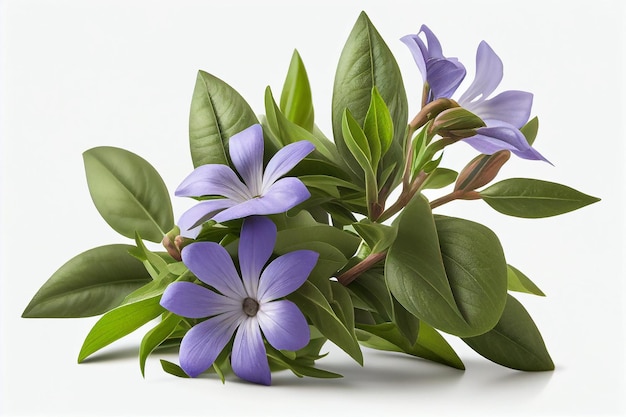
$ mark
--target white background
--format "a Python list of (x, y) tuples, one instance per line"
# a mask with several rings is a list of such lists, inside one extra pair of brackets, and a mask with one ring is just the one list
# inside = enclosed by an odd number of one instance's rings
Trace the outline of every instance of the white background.
[[(624, 415), (624, 399), (624, 188), (624, 8), (620, 1), (315, 1), (61, 1), (14, 0), (1, 2), (0, 14), (2, 186), (0, 306), (1, 415), (121, 415), (126, 416), (195, 415), (392, 415), (491, 416), (512, 415)], [(560, 182), (602, 198), (602, 202), (563, 216), (532, 221), (502, 216), (480, 202), (453, 202), (438, 211), (483, 222), (500, 236), (509, 262), (525, 272), (548, 294), (547, 298), (519, 295), (542, 332), (558, 369), (551, 373), (520, 373), (487, 362), (454, 338), (449, 337), (468, 367), (466, 373), (399, 355), (367, 351), (362, 369), (336, 348), (319, 365), (346, 376), (340, 380), (298, 379), (287, 373), (274, 374), (274, 388), (259, 387), (230, 378), (225, 385), (213, 379), (182, 380), (161, 372), (156, 356), (148, 361), (146, 380), (141, 377), (135, 353), (142, 331), (101, 351), (88, 363), (77, 365), (75, 360), (83, 339), (96, 319), (22, 319), (19, 315), (41, 285), (62, 263), (90, 247), (129, 241), (109, 229), (90, 202), (80, 153), (99, 145), (120, 146), (142, 155), (159, 170), (171, 191), (191, 169), (187, 140), (188, 109), (198, 68), (225, 79), (245, 97), (257, 113), (263, 113), (263, 90), (269, 84), (278, 97), (293, 49), (297, 47), (309, 71), (319, 126), (330, 135), (330, 105), (334, 70), (345, 39), (361, 9), (366, 11), (398, 59), (414, 113), (420, 96), (420, 76), (407, 49), (397, 39), (426, 23), (440, 38), (446, 55), (459, 57), (468, 69), (468, 83), (473, 78), (475, 49), (481, 40), (487, 40), (505, 63), (505, 78), (499, 89), (517, 89), (535, 92), (533, 114), (540, 116), (540, 133), (535, 145), (553, 164), (513, 160), (502, 170), (501, 177), (525, 176)], [(474, 153), (462, 143), (446, 155), (444, 166), (459, 169)], [(176, 198), (174, 205), (177, 217), (191, 202)]]

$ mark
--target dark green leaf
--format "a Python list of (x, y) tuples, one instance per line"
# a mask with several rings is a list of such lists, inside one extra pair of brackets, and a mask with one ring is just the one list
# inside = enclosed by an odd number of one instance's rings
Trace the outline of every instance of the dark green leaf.
[(133, 239), (137, 230), (144, 238), (154, 242), (161, 242), (166, 232), (174, 226), (173, 213), (168, 191), (164, 182), (156, 170), (146, 161), (137, 155), (123, 149), (111, 147), (96, 147), (83, 153), (84, 163), (89, 190), (93, 201), (98, 211), (107, 223), (116, 231), (126, 237)]
[(280, 108), (283, 114), (292, 122), (304, 128), (309, 131), (313, 131), (314, 121), (314, 113), (311, 90), (307, 73), (301, 58), (297, 50), (294, 50), (286, 79), (283, 86), (280, 101)]
[(415, 316), (408, 311), (392, 296), (393, 306), (393, 321), (402, 335), (406, 338), (409, 345), (414, 345), (417, 340), (419, 330), (420, 322)]
[(160, 362), (163, 370), (168, 373), (175, 376), (183, 378), (189, 378), (189, 377), (179, 365), (173, 363), (166, 360), (161, 359)]
[(443, 188), (455, 182), (458, 175), (456, 171), (445, 168), (436, 167), (427, 178), (422, 187), (422, 189), (438, 189)]
[(303, 243), (309, 241), (317, 241), (327, 243), (337, 248), (346, 258), (350, 258), (356, 251), (361, 241), (357, 236), (328, 225), (317, 224), (319, 225), (296, 228), (282, 230), (277, 233), (277, 245), (287, 247)]
[(371, 100), (370, 105), (366, 114), (363, 126), (364, 132), (369, 142), (372, 156), (372, 166), (377, 167), (381, 157), (384, 156), (391, 146), (393, 139), (393, 123), (388, 109), (377, 88), (373, 87), (371, 95)]
[(539, 125), (538, 118), (534, 116), (534, 118), (527, 122), (520, 130), (526, 139), (528, 144), (532, 146), (536, 138), (538, 131)]
[(463, 336), (482, 334), (493, 327), (497, 323), (506, 302), (506, 264), (501, 246), (495, 234), (480, 224), (461, 219), (438, 217), (436, 226), (427, 200), (419, 194), (405, 208), (395, 221), (398, 229), (398, 234), (387, 255), (385, 267), (385, 275), (390, 291), (407, 310), (425, 322), (448, 333)]
[(511, 178), (499, 182), (480, 192), (482, 199), (498, 212), (512, 216), (526, 218), (540, 218), (554, 216), (573, 211), (593, 203), (600, 201), (600, 199), (582, 193), (565, 185), (540, 180), (523, 178)]
[(21, 317), (84, 317), (98, 315), (117, 307), (127, 295), (143, 285), (153, 280), (139, 261), (130, 256), (128, 252), (134, 246), (118, 244), (98, 247), (87, 251), (71, 259), (54, 273), (35, 295), (24, 311)]
[(236, 90), (220, 79), (203, 71), (199, 70), (192, 100), (189, 119), (189, 127), (190, 149), (194, 167), (206, 164), (228, 164), (229, 160), (228, 153), (228, 141), (230, 137), (259, 122), (252, 109)]
[(275, 361), (283, 368), (291, 370), (296, 376), (301, 377), (305, 376), (317, 378), (341, 378), (342, 375), (310, 366), (301, 362), (296, 359), (291, 359), (281, 352), (274, 349), (270, 346), (266, 346), (267, 350), (267, 354), (270, 359)]
[(508, 290), (532, 294), (540, 296), (545, 296), (545, 294), (524, 274), (516, 268), (507, 264)]
[[(363, 125), (371, 100), (372, 89), (376, 87), (382, 99), (389, 109), (394, 128), (393, 141), (389, 152), (383, 160), (382, 168), (399, 162), (397, 150), (403, 153), (408, 115), (408, 106), (404, 86), (399, 68), (395, 59), (385, 42), (364, 12), (359, 17), (350, 34), (343, 49), (337, 68), (333, 91), (332, 114), (333, 132), (338, 151), (358, 178), (362, 178), (357, 161), (351, 154), (345, 142), (342, 128), (344, 113), (347, 108), (359, 125)], [(400, 166), (404, 166), (401, 159)], [(392, 180), (395, 182), (395, 174)]]
[(524, 371), (546, 371), (554, 369), (554, 365), (546, 348), (543, 340), (534, 322), (525, 309), (516, 299), (509, 295), (504, 312), (498, 324), (490, 331), (481, 335), (463, 339), (469, 346), (481, 355), (490, 360), (503, 366)]
[(385, 251), (392, 244), (396, 237), (397, 233), (397, 229), (392, 226), (388, 226), (383, 224), (370, 222), (370, 221), (366, 219), (352, 225), (357, 232), (365, 241), (371, 249), (371, 253), (377, 253)]
[(381, 268), (373, 268), (363, 273), (355, 280), (351, 282), (347, 288), (351, 291), (361, 300), (367, 304), (367, 309), (380, 315), (383, 319), (390, 320), (393, 318), (393, 314), (392, 299), (386, 284)]
[(295, 302), (301, 310), (310, 320), (313, 325), (327, 338), (338, 346), (360, 364), (363, 365), (363, 357), (354, 333), (354, 328), (349, 326), (338, 317), (326, 298), (313, 284), (307, 281), (295, 292), (291, 294), (288, 298)]
[(165, 310), (159, 303), (161, 297), (157, 296), (134, 303), (115, 308), (104, 315), (97, 321), (87, 336), (81, 348), (78, 358), (79, 363), (95, 352), (115, 341), (127, 335), (161, 314)]
[(139, 352), (140, 369), (143, 376), (145, 376), (145, 364), (148, 356), (172, 334), (177, 327), (182, 318), (172, 313), (167, 313), (163, 319), (152, 329), (145, 335), (141, 342)]

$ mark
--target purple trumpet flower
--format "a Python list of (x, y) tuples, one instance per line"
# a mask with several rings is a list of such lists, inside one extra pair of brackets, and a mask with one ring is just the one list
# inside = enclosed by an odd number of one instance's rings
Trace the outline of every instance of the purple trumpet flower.
[(272, 158), (263, 173), (263, 158), (264, 148), (262, 125), (256, 124), (230, 137), (229, 152), (233, 163), (243, 182), (229, 166), (221, 164), (210, 164), (199, 166), (188, 176), (183, 181), (175, 192), (176, 196), (192, 197), (211, 196), (220, 196), (225, 198), (205, 200), (192, 207), (181, 216), (178, 223), (182, 234), (187, 236), (194, 235), (193, 229), (210, 219), (220, 222), (247, 217), (253, 215), (265, 215), (285, 212), (310, 197), (309, 191), (299, 179), (292, 177), (279, 179), (292, 169), (314, 149), (314, 145), (307, 141), (301, 141), (289, 144), (278, 151)]
[(511, 90), (502, 92), (494, 97), (488, 98), (501, 82), (503, 75), (503, 64), (501, 60), (493, 50), (486, 42), (482, 41), (479, 45), (476, 57), (476, 74), (474, 80), (467, 90), (461, 96), (458, 101), (461, 106), (477, 115), (485, 122), (486, 127), (477, 129), (475, 136), (463, 140), (480, 152), (486, 154), (492, 154), (500, 150), (509, 150), (522, 159), (549, 161), (530, 145), (520, 130), (529, 120), (533, 100), (533, 96), (530, 92)]
[[(406, 35), (400, 39), (407, 45), (422, 75), (425, 84), (426, 82), (430, 90), (425, 104), (439, 98), (450, 98), (465, 77), (466, 71), (463, 65), (459, 62), (457, 58), (447, 58), (443, 56), (441, 45), (437, 38), (434, 34), (426, 25), (422, 25), (419, 32), (413, 35)], [(424, 33), (427, 43), (418, 35)]]
[(213, 242), (197, 242), (185, 247), (182, 252), (183, 262), (201, 281), (219, 292), (190, 282), (175, 282), (167, 287), (161, 299), (161, 305), (176, 314), (188, 318), (209, 318), (192, 327), (183, 338), (180, 347), (180, 365), (190, 377), (195, 377), (209, 368), (234, 335), (231, 359), (231, 365), (235, 374), (241, 378), (256, 383), (270, 385), (271, 375), (263, 339), (276, 349), (293, 351), (303, 348), (309, 342), (310, 332), (305, 317), (295, 304), (282, 298), (299, 288), (305, 281), (317, 262), (318, 253), (308, 250), (297, 250), (278, 257), (263, 269), (272, 254), (276, 239), (276, 227), (272, 221), (263, 217), (248, 217), (243, 223), (238, 251), (241, 279), (230, 256), (222, 246)]

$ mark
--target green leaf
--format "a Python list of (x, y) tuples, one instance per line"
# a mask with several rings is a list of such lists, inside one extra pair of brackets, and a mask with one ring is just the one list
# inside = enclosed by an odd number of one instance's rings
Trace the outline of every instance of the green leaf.
[[(361, 127), (370, 106), (373, 88), (376, 87), (382, 99), (388, 108), (394, 128), (393, 139), (390, 151), (383, 160), (381, 167), (383, 171), (385, 167), (399, 162), (399, 167), (403, 166), (402, 156), (404, 147), (408, 114), (408, 105), (405, 90), (400, 71), (394, 56), (366, 14), (362, 12), (352, 30), (343, 49), (337, 68), (333, 90), (332, 113), (333, 134), (340, 154), (358, 178), (363, 178), (359, 169), (359, 165), (348, 149), (344, 138), (343, 125), (344, 112), (347, 108)], [(397, 175), (394, 175), (391, 180), (395, 183)], [(396, 168), (397, 173), (401, 170)]]
[(539, 125), (538, 118), (534, 116), (534, 118), (527, 122), (520, 130), (526, 139), (528, 144), (532, 146), (536, 138), (538, 131)]
[(89, 190), (93, 201), (98, 211), (107, 223), (116, 231), (126, 237), (133, 239), (137, 230), (144, 238), (154, 242), (161, 242), (166, 232), (174, 226), (173, 213), (168, 191), (164, 182), (156, 170), (146, 161), (137, 155), (123, 149), (111, 147), (95, 147), (83, 153), (84, 163)]
[(160, 344), (167, 340), (169, 336), (173, 333), (182, 319), (182, 318), (172, 313), (167, 313), (161, 322), (160, 322), (144, 336), (141, 342), (139, 352), (140, 369), (141, 369), (142, 376), (145, 376), (145, 364), (148, 357)]
[(372, 166), (376, 168), (381, 157), (384, 156), (391, 146), (393, 139), (393, 123), (388, 109), (377, 88), (374, 85), (371, 95), (371, 102), (365, 117), (364, 122), (363, 129), (369, 143), (372, 155)]
[(328, 225), (318, 224), (316, 225), (282, 230), (277, 233), (277, 242), (275, 246), (288, 247), (304, 243), (310, 241), (315, 241), (327, 243), (335, 247), (343, 254), (346, 259), (350, 258), (356, 251), (361, 241), (358, 237), (352, 234)]
[(516, 268), (508, 264), (507, 267), (508, 290), (513, 291), (527, 293), (536, 295), (541, 296), (545, 296), (545, 294), (524, 274)]
[(314, 121), (314, 113), (311, 90), (307, 73), (302, 60), (297, 50), (294, 50), (288, 72), (283, 87), (280, 100), (280, 108), (283, 114), (291, 121), (309, 131), (313, 131)]
[(464, 370), (465, 368), (463, 363), (454, 350), (436, 330), (424, 323), (420, 323), (417, 341), (413, 344), (409, 344), (398, 328), (394, 323), (382, 323), (374, 325), (358, 325), (357, 333), (360, 343), (364, 346), (380, 350), (402, 352), (449, 366), (458, 369)]
[(117, 244), (98, 247), (82, 253), (68, 261), (52, 275), (35, 295), (24, 311), (22, 317), (31, 318), (40, 317), (83, 317), (99, 315), (116, 307), (121, 303), (125, 296), (147, 283), (152, 281), (149, 275), (140, 262), (127, 253), (134, 246)]
[(543, 340), (534, 322), (526, 310), (516, 299), (509, 295), (504, 312), (498, 324), (490, 331), (481, 335), (463, 339), (471, 348), (484, 357), (503, 366), (524, 371), (546, 371), (554, 369), (554, 365), (546, 348)]
[(492, 231), (480, 224), (461, 219), (438, 216), (435, 224), (428, 201), (419, 194), (405, 208), (396, 219), (398, 234), (387, 255), (385, 267), (385, 276), (391, 293), (409, 312), (430, 325), (446, 332), (460, 336), (472, 336), (486, 332), (496, 324), (503, 310), (506, 299), (507, 271), (504, 255), (498, 239)]
[(137, 231), (135, 235), (136, 248), (132, 248), (127, 252), (142, 262), (152, 278), (155, 279), (164, 271), (168, 270), (168, 264), (165, 259), (159, 255), (148, 250)]
[(355, 280), (350, 283), (347, 288), (360, 300), (366, 303), (369, 311), (377, 313), (384, 319), (390, 321), (393, 317), (393, 313), (392, 298), (385, 281), (382, 269), (377, 267), (364, 272)]
[(132, 332), (164, 312), (164, 308), (159, 303), (161, 297), (157, 296), (134, 303), (115, 308), (104, 315), (97, 321), (87, 336), (81, 348), (78, 358), (79, 363), (95, 352)]
[(436, 167), (432, 172), (427, 178), (423, 185), (422, 184), (422, 189), (438, 189), (443, 188), (455, 182), (458, 175), (456, 171), (449, 169)]
[(310, 366), (302, 363), (296, 359), (289, 358), (284, 354), (268, 345), (266, 345), (267, 355), (270, 359), (275, 361), (282, 367), (291, 370), (296, 376), (300, 377), (305, 376), (317, 378), (322, 378), (326, 379), (331, 378), (342, 378), (342, 375)]
[(371, 249), (371, 253), (378, 253), (384, 251), (392, 245), (396, 237), (397, 233), (396, 227), (386, 225), (372, 222), (366, 219), (352, 225), (357, 232), (365, 241)]
[(206, 164), (229, 164), (228, 147), (228, 140), (235, 134), (240, 132), (258, 122), (254, 112), (240, 94), (229, 85), (220, 79), (203, 71), (199, 70), (191, 104), (189, 120), (189, 133), (191, 154), (194, 167)]
[(408, 311), (392, 296), (393, 306), (393, 321), (402, 335), (405, 337), (410, 345), (414, 345), (416, 343), (418, 335), (420, 322), (415, 316)]
[(189, 281), (193, 280), (193, 276), (190, 271), (186, 270), (186, 272), (179, 276), (173, 273), (168, 270), (163, 272), (157, 278), (132, 292), (125, 297), (121, 305), (131, 304), (158, 296), (159, 298), (161, 296), (168, 285), (175, 281)]
[(162, 368), (165, 372), (178, 377), (183, 378), (190, 378), (179, 365), (173, 363), (166, 360), (161, 359), (160, 361)]
[(582, 193), (565, 185), (540, 180), (523, 178), (511, 178), (499, 182), (480, 192), (482, 199), (498, 212), (512, 216), (526, 218), (540, 218), (558, 215), (573, 211), (593, 203), (600, 201), (600, 199)]
[(287, 297), (296, 303), (301, 310), (310, 320), (313, 325), (327, 338), (343, 350), (362, 366), (363, 360), (362, 353), (355, 335), (353, 326), (349, 326), (340, 319), (335, 312), (324, 295), (311, 283), (307, 281), (296, 291)]

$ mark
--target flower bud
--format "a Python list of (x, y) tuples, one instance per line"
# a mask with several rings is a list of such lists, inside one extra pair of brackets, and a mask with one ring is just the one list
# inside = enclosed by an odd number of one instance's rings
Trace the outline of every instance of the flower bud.
[(445, 110), (438, 114), (430, 128), (430, 132), (441, 134), (439, 135), (460, 139), (473, 136), (476, 134), (476, 129), (485, 126), (485, 122), (476, 115), (461, 107), (456, 107)]
[(465, 168), (460, 172), (455, 185), (455, 190), (472, 191), (489, 183), (494, 179), (503, 165), (507, 162), (510, 157), (510, 151), (506, 150), (501, 150), (491, 155), (479, 155), (467, 164)]
[(180, 250), (176, 244), (176, 240), (179, 236), (180, 230), (178, 226), (174, 226), (174, 228), (167, 233), (163, 238), (162, 243), (164, 247), (167, 251), (169, 255), (177, 261), (181, 261), (181, 255)]

